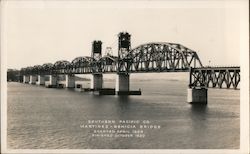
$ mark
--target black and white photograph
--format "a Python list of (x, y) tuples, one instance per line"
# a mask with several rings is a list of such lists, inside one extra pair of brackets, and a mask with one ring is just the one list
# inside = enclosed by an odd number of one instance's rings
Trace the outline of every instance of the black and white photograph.
[(1, 5), (1, 152), (5, 154), (12, 153), (216, 153), (245, 154), (249, 153), (249, 2), (245, 0), (203, 0), (199, 1), (195, 0), (127, 1), (120, 0), (116, 1), (60, 0), (20, 0), (2, 0)]

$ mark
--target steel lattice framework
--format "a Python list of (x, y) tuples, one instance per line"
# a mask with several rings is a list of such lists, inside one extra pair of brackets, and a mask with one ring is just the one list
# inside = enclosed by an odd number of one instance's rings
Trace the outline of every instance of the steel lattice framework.
[(128, 52), (122, 52), (123, 54), (119, 56), (118, 65), (118, 71), (121, 72), (135, 73), (142, 72), (179, 72), (188, 71), (190, 67), (202, 67), (202, 64), (196, 52), (183, 46), (183, 45), (171, 43), (166, 43), (162, 42), (164, 43), (150, 43), (141, 45), (133, 49)]
[(51, 63), (45, 63), (44, 65), (43, 63), (41, 70), (39, 70), (40, 74), (44, 75), (48, 74), (52, 74), (53, 72), (52, 73), (53, 69), (53, 64)]
[(196, 52), (183, 46), (179, 44), (169, 43), (147, 43), (139, 46), (129, 51), (124, 50), (123, 54), (117, 57), (112, 55), (106, 55), (98, 59), (96, 59), (87, 56), (83, 57), (77, 57), (71, 62), (64, 60), (58, 61), (53, 64), (49, 63), (32, 67), (23, 68), (21, 71), (21, 75), (42, 74), (40, 75), (61, 74), (83, 74), (106, 73), (118, 73), (122, 72), (131, 73), (156, 72), (183, 72), (188, 71), (190, 67), (202, 67), (201, 62)]
[(74, 59), (71, 63), (71, 67), (72, 66), (70, 71), (73, 72), (75, 73), (73, 74), (80, 74), (91, 73), (92, 71), (91, 62), (92, 64), (92, 58), (87, 56), (83, 57), (78, 57)]
[(99, 60), (100, 66), (100, 70), (102, 73), (106, 73), (107, 72), (112, 73), (117, 72), (117, 63), (118, 57), (116, 57), (111, 55), (107, 55), (103, 57)]
[(53, 65), (53, 74), (71, 74), (72, 70), (71, 72), (72, 66), (70, 62), (65, 60), (61, 60), (61, 61), (54, 62), (56, 63)]
[(48, 75), (71, 74), (84, 74), (117, 73), (136, 73), (159, 72), (186, 72), (190, 71), (190, 82), (189, 86), (194, 87), (231, 88), (238, 89), (240, 80), (240, 67), (203, 67), (203, 66), (196, 52), (180, 44), (163, 42), (161, 43), (151, 43), (143, 44), (133, 49), (127, 48), (121, 48), (118, 53), (118, 57), (109, 54), (102, 57), (97, 58), (85, 56), (76, 58), (71, 62), (64, 60), (58, 61), (53, 64), (51, 63), (46, 63), (42, 65), (36, 65), (32, 67), (27, 67), (20, 70), (20, 75)]
[(240, 77), (240, 67), (205, 67), (201, 68), (190, 68), (190, 80), (189, 87), (193, 87), (218, 88), (228, 88), (239, 89)]

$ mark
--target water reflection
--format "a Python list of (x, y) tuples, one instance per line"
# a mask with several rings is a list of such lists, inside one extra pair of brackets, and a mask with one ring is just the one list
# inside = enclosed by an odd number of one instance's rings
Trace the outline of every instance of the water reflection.
[(130, 99), (130, 96), (123, 95), (125, 96), (118, 96), (118, 100), (120, 103), (124, 103), (128, 104)]
[(190, 114), (191, 126), (190, 124), (191, 135), (194, 140), (192, 142), (192, 146), (196, 148), (206, 148), (201, 146), (206, 145), (205, 143), (201, 144), (199, 143), (204, 142), (205, 142), (204, 139), (207, 138), (208, 130), (208, 121), (207, 123), (208, 115), (208, 106), (204, 104), (192, 104), (191, 107)]
[(194, 120), (198, 119), (197, 118), (205, 120), (207, 116), (208, 110), (208, 106), (205, 104), (192, 104), (191, 107), (191, 118)]
[(118, 96), (118, 102), (117, 113), (119, 114), (120, 118), (124, 118), (128, 116), (126, 116), (130, 111), (130, 105), (131, 101), (129, 97), (130, 96)]

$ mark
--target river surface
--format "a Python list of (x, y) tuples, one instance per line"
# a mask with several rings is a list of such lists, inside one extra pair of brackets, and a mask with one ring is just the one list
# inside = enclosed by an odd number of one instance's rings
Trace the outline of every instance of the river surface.
[[(42, 86), (31, 85), (11, 82), (8, 85), (7, 134), (7, 146), (11, 149), (143, 149), (232, 149), (239, 148), (240, 132), (240, 90), (212, 89), (208, 89), (208, 105), (191, 105), (186, 102), (187, 96), (187, 81), (179, 80), (156, 80), (131, 81), (131, 89), (142, 89), (142, 96), (136, 96), (121, 97), (115, 96), (98, 96), (88, 92), (77, 92), (73, 90), (61, 89), (49, 89)], [(144, 137), (92, 137), (93, 130), (80, 127), (81, 125), (86, 124), (88, 120), (112, 120), (116, 121), (123, 120), (145, 120), (150, 122), (150, 124), (160, 126), (160, 129), (143, 129)], [(115, 82), (109, 81), (103, 86), (108, 87), (115, 87)], [(85, 81), (86, 85), (89, 86), (89, 81)]]

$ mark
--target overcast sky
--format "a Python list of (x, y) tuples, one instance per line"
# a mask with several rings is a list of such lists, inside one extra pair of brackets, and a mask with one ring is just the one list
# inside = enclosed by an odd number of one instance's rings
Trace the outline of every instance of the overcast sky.
[(210, 60), (212, 65), (240, 65), (240, 47), (239, 43), (240, 37), (240, 15), (241, 5), (234, 5), (230, 2), (218, 3), (213, 2), (200, 3), (198, 7), (192, 3), (184, 3), (180, 1), (176, 4), (168, 2), (159, 2), (155, 5), (151, 2), (145, 2), (137, 1), (136, 3), (130, 2), (126, 5), (121, 2), (107, 2), (104, 6), (97, 2), (63, 1), (25, 1), (21, 2), (15, 1), (4, 2), (2, 13), (2, 35), (4, 40), (2, 44), (4, 51), (7, 52), (7, 68), (20, 68), (49, 62), (53, 63), (59, 60), (65, 60), (72, 61), (75, 57), (82, 56), (90, 56), (91, 52), (91, 42), (96, 39), (103, 41), (103, 53), (107, 46), (111, 46), (114, 54), (117, 54), (117, 34), (122, 31), (128, 31), (132, 36), (132, 48), (148, 42), (170, 42), (179, 43), (198, 52), (199, 57), (204, 65), (208, 65)]

